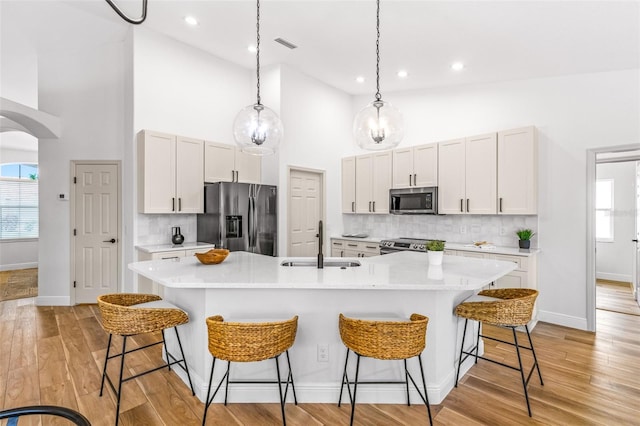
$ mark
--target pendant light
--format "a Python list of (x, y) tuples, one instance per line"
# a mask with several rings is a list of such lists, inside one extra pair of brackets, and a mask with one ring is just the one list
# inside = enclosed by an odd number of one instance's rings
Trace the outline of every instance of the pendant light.
[(257, 21), (256, 28), (257, 32), (256, 55), (257, 95), (257, 100), (255, 104), (247, 106), (240, 111), (234, 120), (233, 129), (234, 137), (243, 152), (255, 155), (269, 155), (274, 154), (282, 136), (283, 132), (282, 124), (277, 114), (272, 110), (262, 104), (260, 94), (260, 0), (257, 0)]
[(376, 48), (376, 87), (375, 100), (370, 103), (356, 115), (353, 126), (353, 131), (357, 144), (362, 148), (368, 150), (384, 150), (396, 147), (400, 142), (404, 136), (403, 119), (402, 114), (394, 107), (390, 103), (383, 101), (380, 91), (380, 52), (379, 48), (380, 40), (380, 0), (376, 0), (377, 5), (376, 26), (377, 31)]

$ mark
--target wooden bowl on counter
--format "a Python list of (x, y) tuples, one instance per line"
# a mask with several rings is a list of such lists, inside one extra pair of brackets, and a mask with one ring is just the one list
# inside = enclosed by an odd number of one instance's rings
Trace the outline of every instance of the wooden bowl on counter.
[(226, 259), (230, 252), (229, 250), (225, 249), (212, 249), (208, 251), (203, 253), (196, 253), (194, 254), (202, 264), (218, 264), (222, 262)]

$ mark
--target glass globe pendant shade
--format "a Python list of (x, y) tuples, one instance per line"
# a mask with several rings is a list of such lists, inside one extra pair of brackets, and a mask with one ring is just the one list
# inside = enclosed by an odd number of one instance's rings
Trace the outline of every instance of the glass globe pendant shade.
[(243, 152), (261, 156), (274, 154), (278, 146), (283, 134), (283, 129), (282, 124), (278, 116), (274, 111), (263, 105), (257, 103), (243, 108), (237, 115), (234, 121), (233, 128), (234, 137)]
[(381, 100), (374, 100), (359, 112), (354, 119), (353, 130), (354, 136), (358, 145), (362, 148), (368, 150), (385, 150), (395, 148), (403, 138), (404, 134), (404, 128), (403, 117), (399, 110), (394, 107), (389, 103)]

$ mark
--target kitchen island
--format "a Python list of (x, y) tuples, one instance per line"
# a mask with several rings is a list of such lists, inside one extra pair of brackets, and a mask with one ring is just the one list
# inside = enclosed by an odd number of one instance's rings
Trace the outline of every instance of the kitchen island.
[[(404, 252), (368, 258), (326, 258), (325, 262), (350, 260), (362, 264), (355, 267), (294, 267), (281, 266), (282, 261), (302, 259), (269, 257), (245, 252), (232, 252), (223, 263), (216, 265), (202, 265), (194, 257), (171, 260), (137, 262), (129, 265), (130, 269), (164, 287), (164, 298), (187, 311), (192, 321), (180, 330), (196, 393), (201, 400), (205, 399), (211, 360), (207, 347), (206, 317), (218, 314), (231, 321), (286, 319), (298, 314), (299, 320), (296, 341), (290, 353), (297, 394), (299, 402), (337, 402), (346, 348), (340, 341), (338, 329), (338, 314), (380, 317), (396, 316), (406, 318), (414, 312), (428, 316), (427, 346), (423, 356), (429, 399), (435, 404), (441, 402), (454, 385), (456, 361), (463, 324), (452, 314), (456, 305), (480, 289), (515, 269), (516, 263), (506, 261), (445, 256), (441, 267), (429, 266), (425, 253)], [(358, 400), (362, 402), (406, 403), (406, 389), (400, 385), (369, 385), (358, 389)], [(361, 379), (366, 380), (373, 376), (377, 380), (398, 380), (404, 377), (402, 362), (385, 362), (364, 358), (361, 364)], [(243, 384), (232, 387), (230, 402), (277, 402), (277, 394), (271, 385)], [(273, 379), (276, 375), (272, 360), (258, 363), (234, 364), (231, 372), (233, 380)], [(417, 362), (409, 360), (409, 369), (414, 372)], [(223, 375), (223, 367), (215, 370), (218, 378)], [(463, 372), (472, 365), (469, 359), (463, 366)], [(173, 349), (174, 342), (168, 341), (169, 348)], [(411, 400), (418, 401), (416, 393)]]

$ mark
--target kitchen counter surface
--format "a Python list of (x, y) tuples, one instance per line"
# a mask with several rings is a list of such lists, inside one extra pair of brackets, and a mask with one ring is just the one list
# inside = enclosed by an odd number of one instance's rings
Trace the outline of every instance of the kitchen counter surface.
[(379, 237), (373, 237), (369, 236), (364, 238), (360, 238), (352, 236), (333, 235), (329, 238), (331, 239), (348, 240), (352, 241), (365, 242), (379, 243), (385, 238)]
[(150, 245), (134, 246), (138, 250), (147, 253), (157, 253), (178, 250), (207, 249), (215, 248), (215, 244), (200, 242), (185, 242), (179, 245), (168, 244), (154, 245)]
[(446, 242), (444, 249), (487, 253), (492, 254), (498, 254), (520, 256), (529, 257), (540, 252), (540, 249), (536, 248), (526, 249), (521, 249), (517, 247), (494, 246), (493, 248), (480, 248), (470, 243), (452, 243)]
[(320, 269), (313, 267), (286, 267), (279, 265), (286, 260), (294, 260), (298, 258), (278, 258), (243, 252), (232, 252), (222, 264), (205, 266), (192, 257), (165, 261), (157, 260), (131, 263), (128, 268), (166, 287), (175, 288), (268, 288), (339, 289), (422, 290), (456, 291), (477, 290), (514, 270), (516, 263), (492, 259), (479, 259), (454, 256), (444, 256), (443, 264), (439, 267), (430, 266), (424, 253), (402, 252), (367, 258), (325, 258), (325, 263), (332, 261), (359, 261), (362, 266), (343, 269), (339, 267), (327, 267)]

